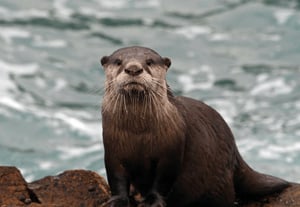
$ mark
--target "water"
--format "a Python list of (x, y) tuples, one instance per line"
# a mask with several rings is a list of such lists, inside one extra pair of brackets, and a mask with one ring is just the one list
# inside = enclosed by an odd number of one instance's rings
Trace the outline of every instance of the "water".
[(175, 94), (188, 96), (202, 100), (214, 107), (222, 114), (233, 130), (240, 151), (249, 164), (259, 171), (279, 176), (300, 183), (300, 42), (300, 0), (267, 0), (263, 1), (229, 0), (176, 1), (172, 0), (98, 0), (84, 1), (62, 0), (0, 0), (0, 165), (13, 165), (19, 167), (28, 181), (55, 174), (68, 169), (81, 168), (92, 170), (104, 175), (102, 136), (100, 106), (103, 93), (104, 74), (99, 63), (100, 57), (109, 54), (118, 48), (130, 45), (138, 45), (147, 46), (172, 59), (172, 66), (168, 74), (168, 80)]

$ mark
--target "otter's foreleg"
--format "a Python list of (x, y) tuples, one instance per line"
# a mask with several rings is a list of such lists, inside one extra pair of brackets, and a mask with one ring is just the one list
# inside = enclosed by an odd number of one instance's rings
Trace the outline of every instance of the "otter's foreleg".
[(179, 173), (182, 161), (183, 151), (183, 145), (177, 145), (177, 147), (172, 149), (165, 150), (158, 159), (155, 174), (154, 181), (152, 187), (149, 191), (144, 200), (138, 207), (165, 207), (167, 198), (172, 189), (173, 186)]
[(107, 175), (108, 180), (111, 191), (112, 196), (110, 200), (108, 202), (110, 207), (128, 207), (130, 206), (129, 193), (129, 181), (128, 177), (124, 168), (115, 156), (109, 156), (106, 152), (105, 159), (105, 164)]

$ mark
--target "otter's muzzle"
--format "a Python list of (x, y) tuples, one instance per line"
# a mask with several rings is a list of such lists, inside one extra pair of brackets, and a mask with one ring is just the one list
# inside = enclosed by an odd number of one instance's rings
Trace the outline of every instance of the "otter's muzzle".
[(125, 68), (124, 71), (125, 73), (131, 76), (136, 76), (140, 75), (143, 71), (143, 68), (139, 67), (136, 65), (132, 65), (130, 66)]

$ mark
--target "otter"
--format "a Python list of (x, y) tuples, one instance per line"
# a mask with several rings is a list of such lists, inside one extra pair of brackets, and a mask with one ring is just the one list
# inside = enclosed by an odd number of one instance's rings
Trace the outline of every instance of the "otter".
[(105, 153), (105, 166), (112, 195), (108, 206), (115, 207), (126, 207), (130, 206), (147, 207), (191, 207), (195, 206), (216, 207), (232, 207), (238, 198), (263, 196), (281, 191), (290, 185), (288, 181), (254, 171), (242, 158), (238, 151), (233, 135), (229, 127), (218, 112), (201, 101), (181, 96), (174, 96), (166, 81), (167, 71), (171, 64), (171, 59), (161, 56), (150, 48), (134, 46), (119, 49), (108, 56), (102, 57), (101, 62), (106, 75), (105, 90), (102, 106), (103, 141)]

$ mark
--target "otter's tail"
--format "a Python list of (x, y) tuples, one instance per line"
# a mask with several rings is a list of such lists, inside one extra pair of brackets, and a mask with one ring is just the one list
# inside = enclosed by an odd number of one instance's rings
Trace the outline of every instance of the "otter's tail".
[(257, 172), (250, 168), (241, 157), (242, 156), (238, 155), (238, 162), (237, 167), (235, 173), (235, 186), (236, 192), (238, 197), (259, 197), (279, 192), (286, 188), (290, 185), (290, 183), (282, 179), (272, 176), (260, 173)]

